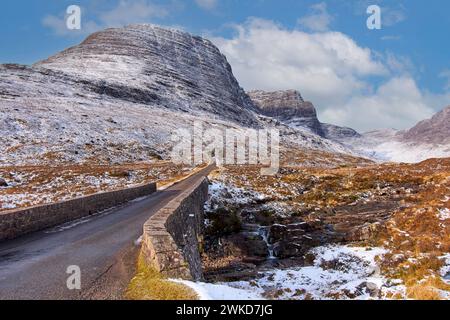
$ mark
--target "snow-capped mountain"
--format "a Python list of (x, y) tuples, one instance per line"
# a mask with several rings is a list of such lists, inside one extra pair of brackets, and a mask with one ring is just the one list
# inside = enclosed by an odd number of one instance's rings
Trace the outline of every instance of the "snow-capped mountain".
[(86, 84), (89, 90), (103, 95), (135, 103), (154, 104), (165, 106), (169, 109), (201, 115), (207, 112), (223, 120), (228, 120), (247, 125), (255, 125), (257, 121), (252, 113), (253, 105), (236, 80), (226, 59), (210, 41), (181, 31), (166, 29), (152, 25), (133, 25), (125, 28), (109, 29), (91, 35), (81, 44), (66, 50), (44, 61), (37, 63), (35, 67), (49, 69), (73, 76), (79, 81)]
[(401, 131), (393, 129), (386, 129), (373, 131), (365, 133), (360, 137), (347, 139), (340, 139), (341, 143), (351, 148), (356, 152), (367, 157), (378, 160), (410, 163), (419, 162), (431, 158), (435, 158), (450, 157), (450, 106), (435, 114), (431, 119), (423, 120), (409, 130)]
[(0, 66), (0, 141), (4, 151), (0, 155), (0, 164), (33, 164), (61, 162), (79, 162), (93, 160), (106, 163), (139, 161), (155, 157), (167, 158), (172, 144), (171, 135), (175, 130), (182, 127), (191, 128), (194, 121), (200, 120), (207, 125), (220, 128), (249, 128), (278, 127), (282, 132), (282, 143), (334, 152), (349, 152), (341, 145), (323, 138), (301, 127), (294, 129), (260, 114), (260, 110), (239, 85), (224, 55), (209, 41), (178, 30), (165, 29), (154, 25), (133, 25), (128, 27), (109, 29), (93, 34), (80, 44), (55, 55), (32, 66), (8, 64)]

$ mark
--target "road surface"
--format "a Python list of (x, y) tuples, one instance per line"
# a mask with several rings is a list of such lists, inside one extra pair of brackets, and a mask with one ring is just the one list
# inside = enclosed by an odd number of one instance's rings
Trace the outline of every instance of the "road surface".
[[(0, 299), (121, 299), (126, 288), (135, 271), (136, 259), (139, 249), (139, 244), (138, 240), (142, 234), (143, 224), (162, 207), (177, 196), (190, 185), (207, 175), (214, 167), (210, 166), (163, 191), (158, 191), (150, 196), (137, 200), (103, 213), (46, 230), (38, 232), (10, 241), (0, 243)], [(67, 281), (71, 275), (67, 271), (68, 266), (79, 266), (81, 271), (81, 290), (68, 290)]]

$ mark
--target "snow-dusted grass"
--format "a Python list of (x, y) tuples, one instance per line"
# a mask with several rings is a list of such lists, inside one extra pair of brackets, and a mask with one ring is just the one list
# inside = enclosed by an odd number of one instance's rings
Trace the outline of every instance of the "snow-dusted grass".
[(189, 167), (175, 165), (162, 161), (160, 162), (103, 166), (95, 164), (48, 166), (0, 167), (0, 175), (7, 183), (7, 187), (0, 187), (0, 211), (64, 201), (90, 194), (134, 187), (141, 184), (157, 181), (162, 183), (176, 181), (188, 175), (194, 169)]
[(237, 205), (249, 204), (257, 200), (262, 200), (266, 198), (266, 196), (260, 193), (250, 190), (246, 190), (242, 188), (239, 188), (231, 184), (226, 184), (222, 182), (218, 181), (213, 181), (209, 187), (209, 199), (205, 205), (205, 208), (211, 210), (217, 209), (218, 206), (223, 204), (230, 203)]
[(445, 282), (448, 284), (450, 284), (450, 253), (447, 253), (447, 254), (441, 257), (444, 261), (444, 265), (440, 270), (440, 274)]

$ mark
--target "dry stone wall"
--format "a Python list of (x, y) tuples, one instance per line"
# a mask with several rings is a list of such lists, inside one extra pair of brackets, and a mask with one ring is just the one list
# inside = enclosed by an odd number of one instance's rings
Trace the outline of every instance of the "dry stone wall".
[(144, 226), (142, 253), (146, 263), (167, 277), (195, 280), (200, 280), (203, 278), (199, 246), (201, 242), (201, 232), (203, 217), (203, 207), (208, 195), (208, 181), (205, 177), (203, 180), (198, 181), (149, 219)]
[(157, 190), (156, 183), (151, 183), (136, 187), (108, 192), (99, 193), (62, 202), (14, 210), (11, 210), (0, 213), (0, 241), (16, 238), (22, 235), (51, 227), (74, 220), (91, 215), (97, 212), (125, 203), (134, 199), (152, 194)]

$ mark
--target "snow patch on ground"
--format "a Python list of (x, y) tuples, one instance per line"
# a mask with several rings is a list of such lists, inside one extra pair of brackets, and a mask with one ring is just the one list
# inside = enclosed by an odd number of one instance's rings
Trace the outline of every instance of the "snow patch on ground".
[(297, 299), (301, 300), (306, 298), (323, 300), (328, 299), (375, 299), (382, 298), (387, 292), (404, 294), (405, 287), (397, 282), (389, 280), (381, 276), (375, 257), (384, 255), (388, 251), (380, 248), (370, 248), (343, 246), (326, 246), (316, 248), (310, 251), (315, 257), (313, 265), (294, 269), (266, 271), (260, 274), (261, 278), (250, 281), (244, 281), (214, 284), (184, 281), (182, 282), (196, 291), (202, 299), (215, 299), (219, 300), (236, 299)]
[(235, 204), (240, 205), (252, 203), (256, 200), (261, 200), (265, 199), (265, 196), (257, 192), (243, 189), (234, 186), (230, 184), (224, 184), (224, 183), (215, 181), (210, 184), (209, 189), (209, 199), (205, 205), (205, 210), (213, 210), (217, 209), (220, 205), (227, 204)]
[(252, 290), (242, 289), (233, 287), (226, 284), (214, 284), (188, 281), (184, 280), (173, 279), (170, 281), (183, 284), (195, 291), (201, 300), (262, 300), (264, 299), (259, 293)]
[(440, 209), (438, 213), (438, 218), (442, 221), (444, 221), (450, 219), (450, 210), (447, 208), (443, 208), (445, 209)]
[(441, 257), (444, 261), (444, 266), (440, 269), (440, 273), (446, 283), (450, 284), (450, 253), (447, 253), (447, 254)]

